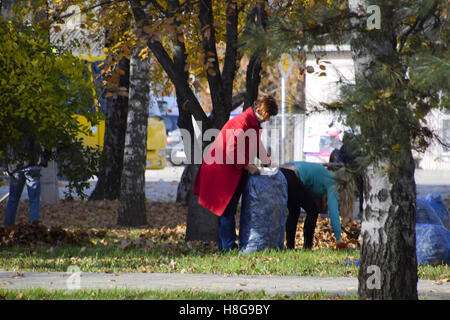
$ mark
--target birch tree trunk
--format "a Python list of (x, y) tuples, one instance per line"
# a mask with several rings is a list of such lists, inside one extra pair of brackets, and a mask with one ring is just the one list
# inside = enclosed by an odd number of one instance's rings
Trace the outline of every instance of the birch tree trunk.
[(375, 166), (369, 167), (366, 178), (366, 187), (365, 194), (366, 204), (363, 216), (361, 232), (362, 237), (361, 260), (358, 278), (359, 282), (358, 293), (360, 299), (374, 299), (378, 300), (395, 299), (417, 299), (417, 268), (415, 242), (415, 207), (416, 187), (414, 179), (414, 163), (412, 155), (405, 154), (403, 160), (398, 163), (399, 167), (393, 172), (387, 173), (383, 171), (382, 166)]
[[(368, 168), (365, 181), (365, 205), (361, 229), (362, 243), (360, 265), (358, 280), (359, 281), (358, 294), (360, 299), (417, 299), (417, 267), (415, 245), (415, 208), (416, 188), (414, 178), (414, 162), (412, 156), (409, 133), (401, 130), (402, 124), (398, 123), (396, 131), (386, 132), (380, 131), (376, 133), (379, 137), (398, 133), (398, 137), (400, 148), (395, 157), (390, 153)], [(354, 34), (351, 42), (355, 64), (356, 82), (361, 81), (365, 78), (370, 80), (374, 70), (373, 66), (382, 61), (388, 62), (396, 61), (395, 36), (393, 28), (389, 28), (389, 21), (393, 16), (392, 8), (385, 6), (381, 16), (382, 22), (380, 30), (375, 30), (377, 36), (368, 36), (367, 32)], [(367, 0), (349, 1), (351, 11), (361, 14), (358, 9), (358, 4), (367, 9)], [(407, 105), (400, 105), (398, 109), (407, 108)], [(362, 126), (360, 131), (364, 132), (366, 128)], [(376, 136), (373, 140), (377, 141)]]
[(129, 108), (125, 141), (123, 164), (123, 168), (121, 180), (119, 212), (118, 213), (118, 224), (122, 226), (139, 226), (147, 224), (146, 212), (145, 183), (146, 153), (147, 130), (148, 126), (149, 86), (149, 59), (142, 60), (138, 55), (142, 48), (138, 48), (133, 52), (130, 62), (130, 79), (129, 102)]

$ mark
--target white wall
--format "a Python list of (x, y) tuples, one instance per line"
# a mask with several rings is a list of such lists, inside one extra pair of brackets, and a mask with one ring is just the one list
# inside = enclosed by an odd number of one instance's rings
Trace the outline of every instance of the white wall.
[[(305, 120), (304, 151), (305, 160), (313, 162), (328, 162), (332, 148), (339, 148), (343, 133), (345, 129), (343, 125), (337, 121), (337, 114), (330, 112), (314, 112), (315, 109), (321, 107), (320, 103), (329, 103), (338, 100), (338, 89), (340, 83), (350, 83), (354, 82), (354, 67), (351, 53), (348, 49), (345, 51), (317, 52), (307, 56), (306, 65), (314, 67), (314, 73), (306, 73), (305, 85), (306, 97), (306, 106), (310, 113)], [(324, 140), (330, 140), (331, 146), (324, 146)], [(326, 69), (322, 71), (318, 65), (324, 65)], [(319, 76), (321, 72), (325, 72), (327, 76)], [(327, 45), (327, 49), (336, 49)], [(319, 58), (319, 64), (317, 64), (317, 58)], [(334, 136), (340, 139), (333, 139)]]
[[(436, 141), (427, 149), (426, 153), (419, 153), (415, 152), (415, 157), (419, 158), (419, 168), (427, 170), (450, 170), (450, 150), (445, 148)], [(450, 113), (444, 113), (438, 110), (434, 110), (426, 117), (429, 128), (433, 130), (435, 133), (439, 134), (442, 138), (446, 138), (447, 143), (450, 143)], [(443, 128), (444, 126), (445, 121), (448, 129), (444, 132)]]

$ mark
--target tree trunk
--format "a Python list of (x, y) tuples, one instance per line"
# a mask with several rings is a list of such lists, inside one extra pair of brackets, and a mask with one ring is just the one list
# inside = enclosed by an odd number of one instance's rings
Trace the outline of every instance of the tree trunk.
[[(128, 101), (128, 97), (125, 96), (107, 97), (104, 144), (100, 169), (96, 186), (88, 200), (115, 200), (119, 199), (121, 184), (121, 178), (123, 165), (125, 134), (127, 127)], [(124, 57), (119, 62), (118, 67), (126, 73), (120, 76), (119, 86), (129, 88), (129, 77), (130, 63), (129, 59)]]
[[(407, 132), (397, 131), (398, 142), (401, 147), (394, 159), (393, 153), (385, 152), (385, 158), (378, 161), (378, 165), (372, 164), (367, 170), (367, 176), (365, 180), (365, 208), (362, 221), (361, 233), (362, 239), (358, 294), (360, 299), (417, 299), (417, 267), (415, 245), (415, 208), (416, 188), (414, 178), (414, 163), (411, 151), (410, 138)], [(367, 32), (354, 33), (351, 41), (355, 66), (355, 72), (356, 82), (361, 81), (365, 78), (370, 79), (374, 73), (374, 67), (382, 61), (391, 63), (396, 60), (395, 43), (395, 36), (393, 28), (389, 28), (389, 22), (393, 15), (392, 9), (386, 5), (383, 14), (384, 23), (382, 28), (373, 36)], [(358, 4), (367, 8), (367, 1), (349, 1), (351, 11), (361, 14), (358, 9)], [(393, 133), (379, 131), (375, 133), (380, 137)], [(365, 132), (366, 128), (361, 124), (361, 132)], [(404, 127), (398, 122), (398, 128)], [(369, 137), (376, 141), (376, 137)]]
[(258, 97), (259, 91), (259, 85), (261, 80), (260, 73), (262, 69), (262, 60), (257, 56), (259, 55), (255, 54), (251, 56), (249, 63), (247, 67), (246, 80), (246, 90), (243, 109), (244, 110), (251, 106)]
[[(213, 109), (211, 115), (215, 128), (222, 128), (223, 126), (228, 120), (231, 109), (231, 96), (226, 98), (225, 93), (224, 85), (219, 66), (218, 57), (216, 47), (215, 32), (213, 16), (212, 0), (204, 0), (199, 3), (199, 11), (198, 15), (202, 34), (202, 43), (204, 52), (209, 62), (206, 73), (208, 82)], [(233, 28), (227, 28), (227, 38), (229, 35), (229, 31)], [(226, 105), (229, 101), (230, 105)]]
[(360, 299), (417, 299), (417, 268), (415, 242), (415, 204), (416, 188), (414, 180), (414, 161), (411, 153), (406, 154), (402, 162), (396, 163), (397, 168), (386, 174), (380, 167), (369, 167), (366, 179), (366, 189), (365, 194), (366, 204), (364, 212), (361, 233), (363, 243), (361, 251), (358, 294)]
[[(244, 110), (251, 106), (258, 97), (259, 93), (259, 87), (261, 80), (262, 61), (261, 56), (265, 52), (266, 48), (261, 48), (256, 52), (251, 55), (247, 68), (246, 73), (246, 90), (245, 94), (243, 110)], [(251, 10), (248, 16), (247, 20), (247, 24), (254, 24), (258, 28), (265, 29), (267, 24), (267, 14), (264, 9), (265, 1), (262, 3), (257, 3)]]
[(145, 184), (146, 152), (146, 146), (148, 125), (149, 87), (149, 59), (142, 60), (138, 55), (142, 48), (138, 47), (133, 53), (130, 62), (130, 76), (129, 109), (125, 142), (123, 170), (121, 179), (120, 202), (118, 216), (118, 224), (124, 226), (139, 226), (147, 224), (146, 211)]
[[(213, 241), (218, 243), (218, 235), (219, 217), (204, 207), (198, 204), (198, 195), (192, 195), (192, 187), (191, 188), (190, 196), (188, 196), (188, 212), (186, 234), (186, 241), (191, 241), (195, 240), (200, 241)], [(191, 187), (193, 186), (197, 172), (201, 165), (187, 165), (186, 175)]]

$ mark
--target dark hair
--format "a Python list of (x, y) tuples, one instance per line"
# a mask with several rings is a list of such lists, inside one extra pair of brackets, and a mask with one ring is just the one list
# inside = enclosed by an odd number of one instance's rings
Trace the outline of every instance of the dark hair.
[(262, 110), (260, 110), (264, 113), (268, 113), (270, 116), (274, 116), (278, 114), (278, 107), (277, 103), (275, 99), (272, 95), (267, 94), (262, 97), (261, 98), (256, 100), (253, 105), (253, 110), (259, 109), (261, 106)]

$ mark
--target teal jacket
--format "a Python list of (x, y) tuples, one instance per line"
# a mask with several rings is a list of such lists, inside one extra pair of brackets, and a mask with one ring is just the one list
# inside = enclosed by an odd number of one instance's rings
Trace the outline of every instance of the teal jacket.
[(338, 193), (337, 191), (333, 174), (323, 167), (321, 164), (301, 161), (294, 162), (289, 162), (297, 167), (301, 180), (306, 187), (313, 193), (318, 196), (327, 195), (328, 209), (333, 231), (337, 240), (341, 239), (341, 228), (339, 216)]

